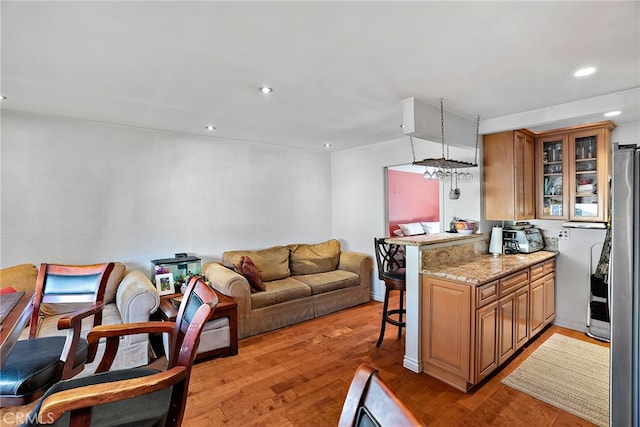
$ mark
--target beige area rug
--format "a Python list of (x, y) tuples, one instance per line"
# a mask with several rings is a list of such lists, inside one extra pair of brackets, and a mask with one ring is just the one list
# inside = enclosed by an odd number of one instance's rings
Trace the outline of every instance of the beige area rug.
[(501, 381), (502, 383), (586, 420), (600, 426), (609, 426), (609, 349), (607, 348), (558, 334), (554, 334), (538, 348), (513, 372)]

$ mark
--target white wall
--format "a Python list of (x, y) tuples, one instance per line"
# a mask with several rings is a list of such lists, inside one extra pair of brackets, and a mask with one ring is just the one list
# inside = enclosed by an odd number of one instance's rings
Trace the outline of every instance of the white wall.
[[(332, 157), (333, 202), (333, 234), (345, 240), (349, 249), (373, 255), (373, 237), (382, 237), (388, 235), (385, 216), (385, 177), (384, 168), (388, 166), (411, 163), (413, 161), (409, 137), (403, 137), (398, 139), (334, 153)], [(443, 201), (443, 220), (447, 223), (454, 214), (468, 218), (480, 219), (480, 205), (478, 168), (471, 168), (475, 180), (471, 183), (459, 184), (462, 193), (460, 198), (455, 201), (448, 199), (449, 182), (445, 185), (446, 190)], [(441, 157), (441, 144), (414, 138), (416, 159)], [(474, 150), (450, 147), (450, 158), (470, 162), (474, 162)], [(372, 292), (374, 299), (381, 301), (384, 296), (384, 286), (377, 278), (377, 271), (373, 271), (375, 278)]]
[(1, 232), (0, 267), (22, 263), (60, 262), (65, 263), (89, 263), (115, 260), (148, 272), (151, 259), (171, 257), (177, 252), (187, 252), (207, 260), (219, 257), (224, 250), (261, 248), (271, 245), (301, 242), (320, 242), (331, 238), (331, 170), (329, 153), (290, 149), (233, 141), (8, 112), (3, 110), (1, 137)]

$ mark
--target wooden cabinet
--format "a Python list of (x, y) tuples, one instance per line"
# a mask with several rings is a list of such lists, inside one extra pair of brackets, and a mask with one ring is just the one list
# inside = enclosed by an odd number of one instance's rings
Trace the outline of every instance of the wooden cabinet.
[(601, 222), (607, 221), (608, 209), (608, 178), (610, 174), (610, 134), (614, 126), (613, 122), (602, 122), (589, 125), (585, 125), (546, 132), (537, 134), (536, 140), (537, 208), (536, 217), (542, 219), (556, 219)]
[(544, 327), (555, 319), (555, 260), (550, 260), (532, 267), (531, 266), (532, 278), (529, 289), (530, 299), (529, 314), (530, 318), (529, 327), (529, 335), (533, 336), (542, 330)]
[(423, 294), (424, 305), (422, 339), (423, 345), (423, 358), (428, 361), (434, 372), (438, 372), (439, 376), (457, 384), (466, 384), (467, 381), (471, 381), (470, 366), (471, 315), (472, 311), (471, 289), (468, 285), (444, 280), (431, 279)]
[(479, 382), (490, 373), (498, 367), (498, 358), (499, 324), (500, 308), (497, 301), (477, 310), (476, 315), (476, 338), (477, 342), (475, 351), (476, 369), (475, 382)]
[(529, 298), (530, 292), (528, 285), (522, 287), (514, 293), (515, 315), (514, 327), (515, 331), (515, 349), (517, 350), (527, 343), (530, 337), (529, 328)]
[(534, 134), (526, 130), (516, 130), (487, 135), (483, 139), (483, 175), (485, 220), (526, 220), (535, 218), (535, 141)]
[(492, 282), (477, 286), (471, 284), (430, 276), (422, 276), (423, 296), (423, 323), (422, 334), (423, 344), (422, 353), (425, 372), (465, 392), (485, 378), (514, 355), (518, 350), (555, 318), (555, 260), (551, 259), (518, 271)]

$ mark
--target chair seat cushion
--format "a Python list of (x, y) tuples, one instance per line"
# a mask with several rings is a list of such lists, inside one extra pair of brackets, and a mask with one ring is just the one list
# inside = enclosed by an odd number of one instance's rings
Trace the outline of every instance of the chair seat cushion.
[[(58, 336), (31, 339), (20, 341), (16, 343), (2, 369), (0, 377), (0, 395), (11, 397), (20, 397), (28, 395), (40, 389), (47, 387), (55, 382), (55, 378), (61, 354), (65, 344), (65, 337)], [(74, 367), (85, 362), (87, 357), (88, 347), (86, 340), (80, 339), (76, 353)]]
[[(102, 426), (156, 426), (169, 409), (172, 389), (169, 387), (150, 394), (111, 403), (93, 406), (91, 427)], [(48, 396), (57, 392), (84, 386), (132, 379), (152, 375), (161, 371), (147, 368), (128, 369), (104, 372), (87, 377), (71, 379), (57, 383), (49, 389), (40, 401), (41, 402)], [(69, 426), (69, 413), (65, 413), (53, 426)], [(37, 414), (40, 409), (39, 403), (27, 418), (28, 422), (37, 419)], [(22, 426), (39, 425), (26, 423)]]
[(395, 270), (385, 271), (383, 274), (383, 278), (386, 278), (394, 280), (405, 280), (406, 276), (406, 269), (404, 268), (400, 268)]

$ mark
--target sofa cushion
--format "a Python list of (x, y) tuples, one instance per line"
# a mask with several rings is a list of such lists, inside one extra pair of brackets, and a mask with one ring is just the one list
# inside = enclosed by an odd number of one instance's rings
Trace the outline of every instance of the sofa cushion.
[(26, 291), (31, 292), (35, 290), (38, 272), (38, 270), (36, 266), (32, 264), (20, 264), (0, 270), (0, 288), (12, 287), (17, 291)]
[(234, 264), (234, 268), (236, 272), (242, 275), (246, 278), (250, 285), (252, 292), (256, 292), (265, 291), (265, 287), (260, 272), (253, 262), (250, 257), (246, 256), (242, 256), (238, 263)]
[(266, 292), (255, 293), (251, 295), (251, 304), (252, 310), (274, 305), (284, 302), (311, 296), (311, 288), (307, 285), (300, 282), (295, 279), (289, 277), (284, 279), (276, 280), (265, 282)]
[(312, 294), (315, 295), (349, 287), (354, 287), (359, 285), (359, 275), (348, 271), (338, 270), (334, 270), (326, 272), (306, 275), (299, 275), (295, 276), (295, 279), (310, 286)]
[(335, 270), (338, 264), (340, 256), (340, 241), (334, 239), (318, 244), (296, 244), (288, 245), (290, 252), (290, 264), (291, 274), (298, 275), (320, 273)]
[[(67, 334), (67, 329), (59, 330), (57, 326), (58, 320), (65, 315), (63, 314), (44, 317), (40, 319), (36, 333), (36, 337), (57, 336), (63, 336)], [(115, 303), (111, 303), (104, 306), (102, 313), (102, 320), (101, 324), (106, 325), (114, 325), (123, 324), (122, 319)], [(86, 338), (86, 336), (93, 326), (93, 316), (85, 317), (81, 322), (81, 337)], [(28, 338), (29, 327), (27, 326), (19, 338), (24, 339)]]
[(262, 280), (266, 282), (285, 278), (290, 276), (289, 263), (289, 249), (284, 246), (275, 246), (266, 249), (255, 251), (227, 251), (222, 254), (222, 263), (226, 268), (234, 269), (234, 264), (237, 264), (242, 256), (249, 256), (261, 273)]

